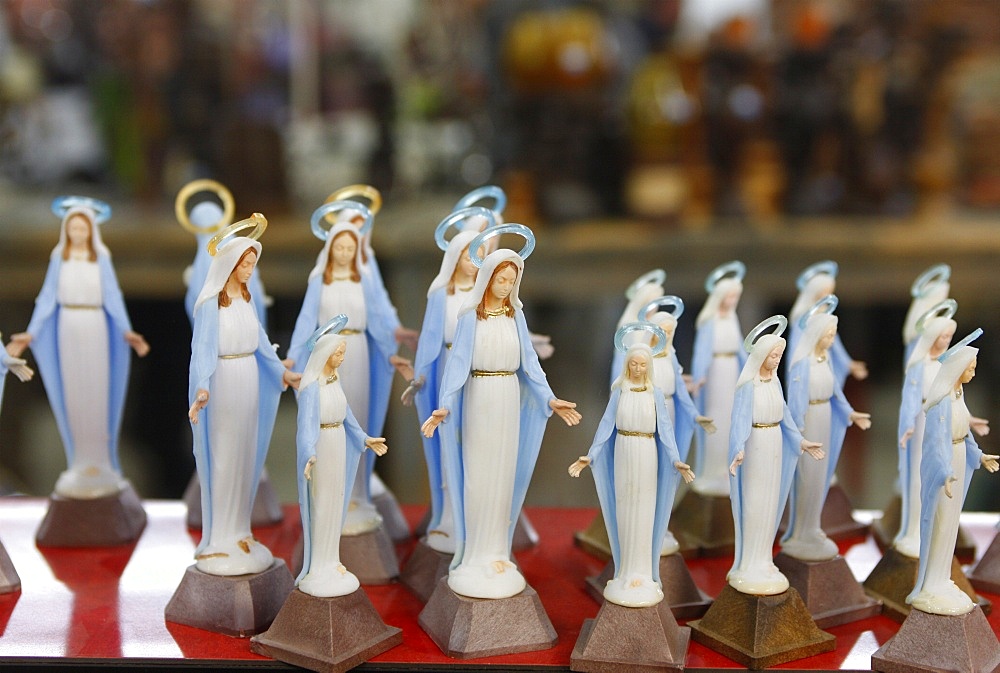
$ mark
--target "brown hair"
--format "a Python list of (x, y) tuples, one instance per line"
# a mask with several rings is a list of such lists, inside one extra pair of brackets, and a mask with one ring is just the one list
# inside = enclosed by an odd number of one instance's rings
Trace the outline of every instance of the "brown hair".
[[(220, 308), (231, 306), (232, 299), (227, 292), (224, 284), (218, 295), (218, 304)], [(256, 256), (257, 252), (253, 246), (249, 246), (242, 254), (234, 266), (230, 276), (249, 254), (253, 252)], [(251, 302), (251, 295), (246, 284), (241, 282), (240, 290), (243, 300), (247, 302)]]
[[(327, 285), (333, 283), (333, 245), (336, 239), (345, 234), (351, 235), (354, 239), (357, 246), (363, 247), (359, 235), (355, 232), (353, 233), (349, 230), (344, 230), (336, 235), (330, 244), (328, 251), (328, 255), (323, 277), (323, 283)], [(351, 271), (350, 280), (356, 282), (360, 282), (360, 274), (358, 270), (355, 256), (351, 261)]]
[[(88, 260), (92, 262), (96, 261), (97, 257), (93, 242), (93, 224), (92, 219), (82, 212), (75, 212), (68, 218), (64, 224), (64, 228), (68, 226), (70, 221), (76, 217), (80, 217), (87, 223), (89, 234), (87, 241), (87, 246), (89, 251)], [(70, 253), (70, 246), (68, 240), (68, 231), (67, 234), (67, 244), (63, 246), (62, 257), (64, 261), (69, 259)]]
[[(517, 274), (519, 270), (517, 266), (512, 260), (506, 260), (498, 264), (494, 270), (487, 285), (482, 298), (476, 309), (477, 320), (483, 320), (487, 319), (488, 315), (486, 311), (486, 301), (489, 290), (498, 274), (502, 271), (508, 268), (513, 268)], [(512, 316), (514, 312), (513, 306), (510, 302), (510, 294), (503, 301), (502, 306), (505, 315), (508, 317)]]
[(457, 261), (446, 287), (446, 293), (453, 296), (456, 290), (455, 280), (455, 276), (457, 273), (463, 257), (468, 250), (468, 246), (466, 246), (459, 254)]

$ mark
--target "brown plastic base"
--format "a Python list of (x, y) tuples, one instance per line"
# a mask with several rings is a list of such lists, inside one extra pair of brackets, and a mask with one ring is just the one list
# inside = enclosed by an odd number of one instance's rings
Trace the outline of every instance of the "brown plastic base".
[(129, 484), (117, 494), (95, 499), (77, 499), (65, 498), (54, 493), (50, 496), (48, 509), (36, 533), (36, 542), (39, 546), (62, 547), (103, 547), (129, 544), (137, 540), (145, 527), (147, 518), (139, 497)]
[(972, 612), (959, 616), (945, 616), (928, 614), (914, 609), (898, 632), (877, 651), (871, 657), (872, 670), (884, 673), (948, 672), (961, 673), (990, 673), (1000, 670), (1000, 644), (981, 610), (977, 606)]
[(340, 540), (340, 555), (342, 564), (355, 574), (363, 585), (381, 585), (390, 583), (399, 576), (399, 564), (393, 543), (383, 526), (374, 531), (354, 536), (342, 536)]
[[(712, 599), (697, 587), (683, 558), (678, 552), (667, 556), (660, 556), (659, 572), (664, 598), (663, 604), (669, 605), (674, 617), (678, 619), (690, 619), (702, 617), (712, 604)], [(603, 591), (608, 581), (613, 580), (614, 572), (613, 562), (605, 566), (600, 575), (587, 578), (587, 590), (591, 597), (600, 603), (604, 602)]]
[[(277, 492), (265, 473), (261, 478), (251, 512), (251, 526), (255, 528), (277, 525), (283, 521), (283, 512)], [(201, 493), (200, 483), (196, 472), (192, 477), (183, 495), (183, 500), (187, 508), (186, 523), (189, 529), (202, 529)]]
[(21, 581), (5, 548), (0, 543), (0, 594), (13, 593), (21, 590)]
[(400, 581), (424, 603), (430, 599), (441, 578), (447, 576), (453, 555), (440, 552), (428, 546), (425, 539), (421, 539), (417, 544), (404, 565), (400, 575)]
[(697, 549), (698, 555), (710, 557), (732, 555), (734, 551), (735, 535), (731, 502), (728, 496), (713, 496), (701, 494), (690, 489), (684, 496), (671, 515), (670, 531), (673, 531), (683, 550), (688, 549)]
[(217, 576), (201, 572), (193, 565), (188, 567), (180, 584), (165, 608), (165, 620), (231, 636), (246, 637), (262, 632), (269, 627), (294, 587), (294, 581), (284, 561), (275, 558), (274, 564), (262, 573), (236, 576)]
[(388, 491), (372, 498), (372, 502), (383, 519), (383, 525), (391, 540), (395, 543), (403, 543), (411, 540), (412, 534), (398, 502), (392, 493)]
[(665, 601), (655, 606), (643, 608), (628, 608), (609, 602), (603, 604), (596, 618), (585, 621), (571, 655), (570, 670), (592, 673), (628, 673), (632, 671), (655, 672), (681, 671), (684, 667), (690, 636), (690, 628), (679, 626)]
[[(913, 589), (917, 578), (919, 560), (899, 553), (895, 548), (890, 548), (885, 553), (869, 576), (862, 584), (866, 594), (883, 602), (883, 614), (898, 622), (903, 622), (911, 612), (911, 606), (905, 603), (905, 598)], [(977, 595), (969, 581), (963, 573), (960, 564), (953, 559), (951, 578), (987, 615), (993, 605), (988, 600)]]
[(1000, 595), (1000, 536), (995, 536), (993, 540), (975, 567), (969, 572), (968, 577), (972, 585), (976, 590)]
[(442, 578), (418, 618), (419, 624), (445, 655), (455, 658), (467, 659), (549, 649), (557, 643), (557, 635), (534, 589), (529, 586), (513, 597), (500, 599), (473, 599), (456, 594), (448, 587), (446, 578)]
[(703, 618), (689, 623), (694, 640), (749, 668), (760, 669), (834, 650), (836, 645), (834, 636), (819, 629), (815, 624), (802, 600), (794, 589), (772, 596), (761, 596), (740, 593), (727, 584)]
[(879, 614), (883, 608), (881, 602), (866, 595), (861, 585), (855, 578), (842, 555), (828, 561), (806, 562), (781, 553), (774, 558), (774, 563), (788, 579), (792, 588), (799, 593), (817, 626), (822, 629), (863, 619)]
[(251, 638), (250, 651), (290, 664), (322, 673), (342, 673), (401, 643), (403, 630), (385, 624), (363, 590), (359, 589), (349, 595), (329, 598), (315, 597), (297, 590), (292, 592), (267, 631)]

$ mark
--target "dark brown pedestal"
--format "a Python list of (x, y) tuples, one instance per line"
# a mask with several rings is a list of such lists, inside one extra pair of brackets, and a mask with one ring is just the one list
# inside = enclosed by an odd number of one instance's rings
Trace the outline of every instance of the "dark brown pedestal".
[(868, 597), (842, 556), (826, 561), (814, 562), (802, 561), (782, 553), (775, 556), (774, 563), (788, 579), (792, 588), (799, 593), (817, 626), (822, 629), (863, 619), (879, 614), (883, 608), (879, 600)]
[(720, 653), (749, 668), (759, 669), (835, 650), (835, 637), (817, 628), (799, 594), (793, 588), (779, 595), (765, 596), (743, 594), (727, 584), (703, 618), (689, 623), (694, 640)]
[(21, 581), (5, 548), (0, 543), (0, 594), (13, 593), (21, 590)]
[(262, 632), (269, 627), (294, 587), (294, 581), (283, 560), (275, 559), (274, 564), (262, 573), (236, 576), (218, 576), (201, 572), (193, 565), (188, 567), (180, 584), (165, 608), (165, 620), (231, 636), (246, 637)]
[(872, 670), (884, 673), (913, 673), (917, 672), (936, 673), (947, 671), (958, 673), (991, 673), (1000, 669), (1000, 644), (978, 605), (972, 612), (959, 616), (932, 615), (914, 609), (903, 623), (899, 631), (872, 656)]
[(447, 576), (453, 555), (440, 552), (433, 549), (426, 542), (426, 537), (418, 542), (410, 556), (405, 563), (400, 575), (400, 581), (423, 602), (427, 602), (442, 578)]
[(594, 673), (666, 672), (683, 670), (690, 638), (690, 628), (679, 626), (665, 601), (657, 605), (644, 608), (629, 608), (605, 601), (596, 618), (585, 621), (571, 655), (570, 670)]
[[(271, 526), (281, 523), (283, 519), (283, 512), (280, 501), (275, 490), (265, 472), (260, 480), (251, 513), (251, 526), (255, 528)], [(197, 473), (195, 473), (184, 492), (183, 499), (187, 508), (186, 523), (189, 529), (202, 529), (202, 516), (201, 489)]]
[[(889, 548), (863, 584), (866, 594), (883, 602), (883, 614), (898, 622), (903, 622), (911, 612), (911, 606), (904, 601), (914, 587), (918, 572), (919, 561), (898, 552), (893, 548)], [(952, 565), (951, 578), (987, 615), (992, 606), (988, 600), (978, 596), (963, 572), (956, 558)]]
[(383, 521), (383, 526), (393, 543), (403, 543), (411, 540), (412, 534), (398, 502), (392, 493), (387, 491), (371, 499)]
[(417, 621), (444, 654), (453, 658), (468, 659), (549, 649), (557, 643), (557, 635), (534, 589), (529, 586), (513, 597), (500, 599), (475, 599), (457, 595), (447, 586), (447, 578), (442, 578)]
[[(875, 543), (883, 553), (892, 546), (892, 542), (899, 531), (901, 523), (901, 498), (899, 494), (895, 494), (883, 511), (883, 516), (872, 523), (871, 532)], [(976, 546), (973, 537), (960, 525), (956, 542), (955, 555), (961, 564), (970, 564), (974, 562), (976, 553)]]
[[(674, 617), (678, 619), (690, 619), (702, 617), (712, 604), (712, 599), (697, 587), (683, 558), (678, 552), (667, 556), (660, 556), (659, 572), (664, 599), (662, 603), (670, 607)], [(586, 581), (588, 594), (600, 603), (605, 602), (603, 595), (604, 588), (614, 575), (614, 564), (609, 562), (598, 576), (588, 577)]]
[(403, 631), (384, 623), (363, 590), (359, 589), (348, 595), (329, 598), (314, 597), (296, 589), (292, 592), (267, 631), (251, 638), (250, 651), (287, 663), (322, 673), (342, 673), (401, 643)]
[(41, 546), (62, 547), (103, 547), (129, 544), (138, 539), (146, 524), (146, 515), (139, 498), (132, 486), (128, 485), (117, 494), (93, 499), (77, 499), (65, 498), (54, 493), (50, 496), (48, 509), (36, 533), (36, 543)]
[(969, 572), (968, 577), (972, 585), (976, 590), (1000, 595), (1000, 536), (995, 536), (993, 540), (975, 567)]
[(671, 515), (670, 531), (673, 531), (682, 549), (697, 549), (699, 555), (712, 557), (730, 555), (734, 553), (735, 535), (731, 503), (728, 496), (712, 496), (700, 494), (693, 490), (688, 490)]
[(354, 536), (340, 536), (340, 555), (342, 564), (358, 577), (362, 585), (380, 585), (389, 583), (399, 576), (399, 564), (393, 543), (384, 527), (380, 527), (374, 531)]

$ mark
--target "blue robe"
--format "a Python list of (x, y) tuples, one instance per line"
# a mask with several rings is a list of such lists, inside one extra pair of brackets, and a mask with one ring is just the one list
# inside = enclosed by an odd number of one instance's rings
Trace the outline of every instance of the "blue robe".
[(688, 456), (695, 429), (699, 426), (695, 420), (699, 413), (682, 377), (682, 369), (676, 356), (676, 352), (672, 352), (669, 356), (674, 373), (675, 392), (666, 403), (674, 405), (674, 433), (680, 461), (687, 463)]
[[(834, 373), (836, 387), (843, 388), (850, 373), (850, 364), (852, 360), (841, 340), (840, 335), (836, 334), (828, 353)], [(796, 321), (790, 321), (786, 352), (794, 353), (803, 330)], [(790, 358), (786, 365), (786, 376), (790, 376)]]
[[(953, 475), (951, 466), (952, 438), (952, 395), (948, 394), (927, 412), (920, 468), (921, 484), (920, 559), (917, 581), (914, 589), (907, 598), (908, 604), (921, 589), (925, 578), (937, 505), (940, 498), (945, 497), (943, 488), (949, 476)], [(965, 478), (961, 485), (961, 491), (956, 490), (958, 483), (952, 485), (953, 496), (964, 503), (974, 471), (981, 465), (982, 452), (973, 437), (970, 430), (965, 435), (966, 466)]]
[[(424, 382), (414, 399), (418, 418), (422, 420), (430, 417), (432, 412), (439, 407), (440, 384), (443, 374), (442, 364), (447, 351), (444, 338), (444, 330), (446, 317), (447, 287), (441, 287), (429, 295), (414, 361), (414, 376), (418, 381), (423, 376)], [(428, 530), (433, 530), (439, 527), (444, 505), (444, 496), (442, 488), (441, 436), (437, 433), (429, 439), (421, 434), (430, 487), (431, 513)]]
[[(706, 378), (713, 358), (714, 348), (714, 333), (715, 319), (706, 322), (697, 328), (693, 347), (691, 367), (692, 378), (696, 382)], [(695, 463), (701, 472), (705, 463), (705, 441), (706, 433), (703, 427), (697, 426), (694, 430), (696, 445)], [(706, 401), (705, 386), (711, 383), (707, 382), (699, 388), (693, 401), (699, 413), (704, 415)], [(737, 371), (741, 370), (747, 359), (747, 354), (741, 346), (736, 349)]]
[[(850, 416), (854, 410), (847, 401), (841, 389), (837, 384), (836, 373), (833, 394), (829, 402), (831, 406), (830, 436), (811, 439), (822, 443), (828, 458), (825, 487), (822, 493), (814, 496), (824, 502), (836, 469), (846, 432), (846, 428), (850, 425)], [(789, 371), (788, 406), (795, 427), (802, 429), (805, 425), (805, 418), (809, 403), (809, 372), (812, 358), (806, 357), (796, 362)], [(789, 539), (794, 529), (796, 513), (796, 485), (793, 479), (790, 493), (789, 520), (782, 542)], [(827, 366), (834, 366), (829, 357), (826, 362)]]
[(923, 400), (923, 383), (926, 360), (920, 360), (907, 369), (903, 387), (897, 434), (898, 472), (898, 484), (901, 497), (901, 507), (900, 534), (909, 527), (909, 487), (912, 477), (920, 468), (911, 450), (913, 437), (909, 438), (904, 446), (900, 446), (898, 441), (909, 430), (913, 429), (922, 410)]
[[(555, 399), (531, 343), (523, 312), (515, 308), (514, 315), (520, 344), (520, 365), (516, 373), (520, 384), (519, 440), (514, 488), (511, 508), (507, 550), (509, 556), (514, 531), (540, 449), (546, 423), (553, 412), (548, 403)], [(452, 349), (446, 364), (440, 390), (440, 406), (450, 412), (439, 427), (444, 478), (448, 484), (465, 485), (461, 443), (463, 387), (470, 376), (476, 325), (476, 310), (468, 310), (459, 317)], [(448, 488), (455, 519), (456, 550), (451, 567), (456, 568), (462, 560), (466, 535), (464, 488)]]
[[(207, 250), (207, 245), (213, 234), (196, 234), (197, 243), (196, 254), (191, 266), (185, 296), (185, 310), (193, 326), (195, 304), (206, 280), (211, 263), (212, 257)], [(256, 267), (255, 267), (248, 283), (248, 288), (259, 319), (262, 325), (267, 325), (266, 301), (266, 295)]]
[[(72, 464), (74, 453), (74, 442), (69, 428), (59, 358), (58, 335), (58, 283), (63, 261), (59, 254), (51, 257), (42, 288), (35, 302), (35, 308), (26, 331), (32, 335), (31, 349), (36, 362), (63, 442), (68, 464)], [(130, 346), (122, 336), (132, 328), (110, 256), (98, 252), (97, 261), (99, 269), (103, 309), (107, 322), (109, 347), (108, 362), (109, 368), (108, 413), (109, 451), (111, 465), (119, 472), (118, 443), (130, 368)]]
[[(309, 385), (299, 391), (296, 436), (298, 493), (303, 535), (303, 567), (295, 583), (302, 580), (309, 571), (311, 560), (311, 540), (313, 528), (311, 517), (313, 506), (310, 485), (304, 474), (306, 464), (315, 454), (320, 432), (320, 403), (319, 386), (318, 382)], [(343, 518), (347, 514), (351, 493), (351, 485), (355, 478), (362, 454), (364, 453), (366, 436), (348, 406), (343, 424), (346, 436), (346, 453), (345, 460)]]
[[(657, 455), (657, 488), (653, 530), (652, 555), (653, 580), (659, 582), (659, 560), (662, 541), (666, 531), (680, 475), (674, 468), (674, 463), (680, 459), (663, 392), (654, 386), (652, 390), (654, 396), (657, 424), (655, 440)], [(615, 441), (617, 436), (616, 415), (621, 393), (621, 388), (613, 388), (605, 413), (600, 422), (593, 442), (587, 455), (591, 458), (591, 466), (608, 535), (616, 571), (620, 566), (620, 544), (617, 523), (614, 467)]]
[[(790, 490), (798, 459), (802, 452), (800, 446), (803, 438), (792, 418), (790, 410), (784, 404), (784, 414), (780, 425), (783, 446), (781, 466), (780, 488), (776, 511), (772, 513), (774, 520), (774, 530), (776, 533)], [(729, 463), (731, 464), (739, 452), (745, 450), (752, 431), (754, 386), (752, 381), (737, 387), (734, 403), (729, 444)], [(738, 568), (742, 559), (743, 499), (743, 471), (741, 467), (736, 470), (736, 476), (730, 475), (731, 492), (730, 496), (735, 528), (735, 551), (733, 569)], [(779, 386), (780, 392), (780, 383), (776, 379), (771, 384)]]
[[(284, 366), (276, 354), (267, 335), (258, 320), (258, 346), (254, 354), (258, 367), (258, 379), (257, 442), (249, 508), (252, 508), (271, 437), (283, 383)], [(199, 389), (210, 390), (210, 382), (218, 361), (219, 335), (219, 308), (216, 300), (210, 297), (196, 309), (192, 340), (189, 382), (189, 405), (193, 405)], [(192, 425), (195, 459), (201, 490), (203, 536), (196, 553), (200, 553), (208, 542), (212, 522), (211, 485), (212, 462), (209, 429), (212, 414), (206, 413), (211, 406), (209, 399), (209, 406), (199, 412), (199, 422)], [(229, 410), (212, 408), (210, 413), (227, 413)]]

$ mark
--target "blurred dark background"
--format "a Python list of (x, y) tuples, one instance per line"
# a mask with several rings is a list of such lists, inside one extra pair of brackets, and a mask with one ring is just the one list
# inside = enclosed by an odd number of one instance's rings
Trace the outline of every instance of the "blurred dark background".
[[(997, 409), (1000, 235), (1000, 13), (994, 0), (532, 0), (4, 0), (0, 5), (0, 291), (0, 330), (8, 335), (26, 326), (58, 228), (47, 206), (57, 194), (78, 193), (108, 200), (116, 212), (104, 230), (135, 325), (154, 347), (148, 359), (135, 362), (122, 446), (125, 471), (145, 497), (178, 497), (193, 470), (185, 398), (190, 332), (183, 310), (181, 273), (194, 255), (193, 240), (173, 218), (174, 196), (188, 180), (210, 176), (232, 189), (240, 218), (259, 210), (270, 218), (260, 270), (274, 302), (269, 318), (271, 339), (286, 346), (319, 243), (308, 234), (308, 216), (331, 191), (362, 181), (381, 189), (387, 205), (376, 221), (375, 242), (387, 284), (405, 324), (420, 327), (425, 291), (441, 259), (430, 234), (461, 195), (480, 184), (501, 184), (511, 200), (504, 219), (526, 223), (538, 232), (538, 250), (527, 266), (524, 288), (532, 330), (552, 335), (556, 353), (545, 365), (556, 394), (578, 401), (586, 419), (579, 429), (550, 426), (528, 503), (595, 505), (593, 489), (565, 477), (565, 466), (586, 451), (605, 403), (612, 336), (628, 283), (652, 267), (667, 269), (667, 289), (689, 302), (676, 339), (682, 363), (689, 362), (694, 317), (704, 298), (703, 279), (717, 264), (739, 257), (749, 266), (741, 315), (744, 329), (792, 304), (797, 273), (810, 263), (828, 258), (840, 261), (841, 333), (853, 356), (870, 361), (870, 380), (850, 383), (846, 394), (858, 409), (873, 411), (875, 426), (865, 436), (852, 430), (839, 468), (841, 481), (858, 506), (881, 508), (894, 480), (896, 413), (902, 376), (901, 327), (913, 278), (933, 263), (950, 263), (961, 334), (984, 326), (978, 379), (968, 387), (973, 414), (989, 417)], [(0, 483), (5, 491), (46, 496), (65, 463), (40, 381), (22, 385), (10, 380), (0, 422)], [(394, 403), (388, 425), (390, 453), (378, 469), (405, 503), (427, 497), (414, 411)], [(294, 400), (284, 399), (268, 463), (283, 499), (293, 500)], [(1000, 509), (986, 478), (978, 476), (967, 509)]]

